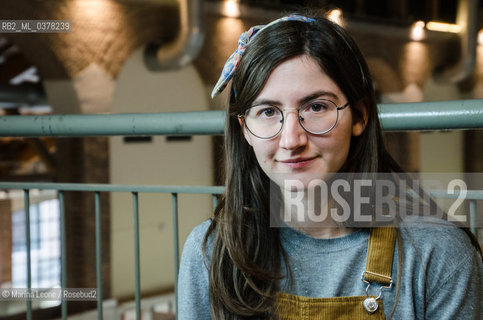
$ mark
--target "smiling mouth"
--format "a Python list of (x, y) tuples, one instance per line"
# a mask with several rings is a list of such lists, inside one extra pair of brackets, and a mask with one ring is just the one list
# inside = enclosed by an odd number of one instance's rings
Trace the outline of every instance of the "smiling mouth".
[(281, 163), (282, 163), (287, 166), (294, 169), (298, 168), (302, 168), (312, 163), (312, 162), (315, 158), (313, 157), (311, 158), (300, 158), (284, 160), (278, 161)]

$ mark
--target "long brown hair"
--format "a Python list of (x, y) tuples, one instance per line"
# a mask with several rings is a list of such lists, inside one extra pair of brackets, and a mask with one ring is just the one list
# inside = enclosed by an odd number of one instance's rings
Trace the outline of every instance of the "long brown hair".
[(234, 74), (230, 91), (225, 131), (225, 180), (226, 192), (219, 203), (202, 247), (205, 252), (208, 238), (212, 234), (214, 240), (209, 267), (209, 289), (212, 318), (217, 319), (275, 319), (274, 301), (280, 280), (290, 274), (290, 270), (282, 270), (283, 265), (289, 265), (280, 241), (278, 228), (270, 228), (269, 179), (259, 166), (252, 149), (244, 137), (237, 118), (257, 97), (273, 69), (286, 60), (303, 55), (309, 56), (316, 60), (322, 69), (340, 88), (349, 102), (354, 121), (364, 121), (366, 130), (359, 136), (352, 138), (349, 155), (340, 172), (403, 172), (385, 149), (378, 117), (376, 100), (371, 77), (366, 62), (351, 37), (339, 26), (324, 18), (316, 18), (314, 22), (284, 21), (271, 25), (259, 32), (249, 44)]

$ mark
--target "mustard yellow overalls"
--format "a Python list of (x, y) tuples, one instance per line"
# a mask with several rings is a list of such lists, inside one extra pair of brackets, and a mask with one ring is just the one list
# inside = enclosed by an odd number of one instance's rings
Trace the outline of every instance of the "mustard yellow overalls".
[[(316, 298), (297, 296), (283, 293), (279, 293), (277, 297), (277, 310), (278, 315), (281, 320), (320, 320), (324, 319), (335, 320), (364, 320), (369, 319), (376, 320), (385, 319), (381, 296), (380, 293), (378, 297), (369, 295), (363, 296), (336, 297), (324, 298)], [(371, 283), (376, 282), (381, 285), (380, 290), (392, 287), (392, 265), (394, 252), (396, 233), (394, 228), (385, 227), (383, 228), (373, 228), (370, 232), (366, 262), (366, 268), (362, 276), (361, 280), (369, 285), (366, 290), (367, 294)]]

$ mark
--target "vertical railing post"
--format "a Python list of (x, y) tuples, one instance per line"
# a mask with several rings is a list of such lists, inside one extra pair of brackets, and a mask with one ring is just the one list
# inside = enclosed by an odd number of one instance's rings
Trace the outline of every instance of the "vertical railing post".
[[(59, 201), (60, 223), (61, 250), (61, 290), (67, 288), (66, 265), (66, 246), (65, 223), (65, 208), (64, 191), (59, 191)], [(61, 297), (61, 314), (62, 320), (67, 320), (67, 301)]]
[(469, 206), (470, 224), (470, 229), (473, 234), (477, 237), (478, 237), (476, 225), (476, 200), (470, 200), (469, 202)]
[[(25, 219), (25, 225), (26, 247), (27, 268), (26, 272), (27, 280), (27, 287), (30, 292), (32, 287), (31, 278), (31, 250), (30, 227), (30, 207), (29, 190), (24, 188), (24, 197)], [(30, 296), (29, 296), (26, 302), (27, 304), (27, 320), (32, 320), (32, 302)]]
[(173, 229), (174, 251), (174, 272), (175, 280), (174, 278), (175, 300), (175, 310), (176, 318), (177, 320), (178, 308), (178, 292), (177, 288), (178, 284), (179, 260), (179, 236), (178, 231), (179, 233), (178, 220), (178, 193), (172, 193), (172, 213)]
[(139, 320), (141, 319), (141, 313), (140, 292), (140, 255), (139, 232), (139, 213), (138, 211), (139, 207), (138, 200), (138, 192), (132, 192), (133, 200), (134, 229), (134, 248), (135, 270), (135, 293), (136, 315), (136, 319)]
[(95, 192), (95, 222), (96, 244), (96, 269), (97, 291), (97, 300), (98, 320), (103, 320), (103, 306), (102, 283), (102, 250), (101, 245), (102, 241), (101, 222), (100, 197), (100, 192)]

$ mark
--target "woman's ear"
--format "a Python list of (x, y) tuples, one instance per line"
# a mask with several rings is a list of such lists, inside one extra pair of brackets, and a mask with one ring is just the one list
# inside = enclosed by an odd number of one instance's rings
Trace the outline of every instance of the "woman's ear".
[(366, 102), (360, 102), (356, 107), (358, 117), (354, 117), (354, 113), (353, 116), (353, 120), (352, 135), (355, 136), (359, 136), (364, 132), (366, 125), (368, 121), (368, 114), (367, 107), (365, 103)]
[(246, 128), (246, 126), (244, 126), (244, 121), (242, 117), (238, 117), (238, 119), (239, 125), (240, 125), (243, 132), (243, 134), (247, 142), (252, 146), (251, 136)]

